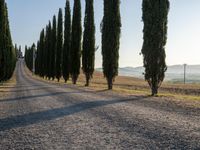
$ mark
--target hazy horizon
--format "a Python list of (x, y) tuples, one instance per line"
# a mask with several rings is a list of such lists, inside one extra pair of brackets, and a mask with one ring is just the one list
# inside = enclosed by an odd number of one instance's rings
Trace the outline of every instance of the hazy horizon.
[[(186, 63), (192, 65), (196, 64), (200, 64), (199, 55), (200, 57), (200, 45), (198, 44), (200, 32), (200, 0), (193, 0), (192, 2), (187, 0), (170, 0), (171, 4), (169, 16), (168, 33), (168, 38), (166, 48), (166, 62), (168, 66)], [(52, 20), (53, 15), (58, 13), (58, 9), (61, 8), (64, 10), (65, 4), (65, 0), (28, 0), (6, 0), (8, 6), (10, 23), (13, 42), (19, 44), (17, 45), (22, 45), (24, 51), (24, 44), (29, 46), (34, 42), (36, 43), (39, 38), (40, 31), (45, 27), (49, 20)], [(136, 0), (137, 1), (129, 0), (122, 0), (121, 3), (122, 32), (121, 36), (120, 55), (119, 63), (121, 67), (131, 66), (132, 67), (142, 66), (143, 64), (142, 56), (138, 54), (140, 53), (143, 41), (143, 36), (142, 29), (143, 31), (142, 12), (141, 8), (142, 1)], [(101, 42), (100, 23), (102, 19), (103, 15), (103, 0), (95, 1), (95, 13), (96, 35), (96, 45), (100, 45), (100, 49), (96, 53), (96, 68), (101, 67), (102, 62), (101, 51)], [(84, 0), (81, 0), (82, 6), (82, 18), (84, 18), (84, 7), (85, 3)], [(71, 4), (71, 10), (73, 10), (73, 0), (70, 0)]]

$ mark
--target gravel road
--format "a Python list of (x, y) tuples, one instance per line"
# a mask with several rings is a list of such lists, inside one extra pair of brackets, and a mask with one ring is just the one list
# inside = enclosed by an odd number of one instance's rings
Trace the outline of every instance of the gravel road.
[(125, 96), (109, 91), (96, 91), (70, 85), (60, 85), (37, 80), (26, 73), (23, 61), (19, 61), (17, 64), (16, 77), (17, 75), (17, 85), (12, 90), (7, 98), (0, 98), (0, 150), (23, 149), (49, 150), (64, 149), (98, 149), (102, 150), (111, 149), (174, 149), (200, 149), (200, 108), (187, 105), (169, 100), (165, 98), (153, 98), (142, 96)]

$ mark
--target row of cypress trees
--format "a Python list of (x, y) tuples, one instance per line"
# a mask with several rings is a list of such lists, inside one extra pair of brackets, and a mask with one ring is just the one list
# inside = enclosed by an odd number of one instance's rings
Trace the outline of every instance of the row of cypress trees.
[[(82, 34), (81, 11), (81, 4), (80, 0), (74, 0), (73, 16), (71, 16), (70, 2), (67, 0), (66, 2), (64, 24), (64, 31), (63, 28), (63, 18), (62, 9), (59, 9), (58, 20), (56, 20), (56, 16), (53, 17), (53, 23), (49, 22), (49, 23), (46, 27), (46, 29), (41, 31), (40, 38), (37, 45), (36, 69), (35, 73), (43, 77), (54, 80), (55, 77), (59, 81), (62, 75), (66, 83), (71, 76), (73, 83), (76, 84), (78, 78), (80, 73), (81, 61), (81, 54), (82, 56), (82, 67), (86, 77), (86, 85), (87, 87), (94, 71), (95, 53), (95, 34), (94, 15), (93, 0), (86, 0), (86, 6), (84, 24), (84, 32), (83, 43), (82, 40)], [(32, 63), (33, 65), (32, 58), (34, 56), (28, 53), (33, 53), (32, 48), (29, 48), (25, 53), (25, 60), (31, 71), (32, 69)], [(26, 56), (28, 57), (26, 60)]]
[(32, 72), (33, 68), (33, 51), (35, 51), (36, 47), (34, 43), (31, 47), (29, 47), (25, 46), (25, 54), (24, 58), (27, 66)]
[(11, 78), (15, 68), (16, 60), (16, 51), (13, 45), (11, 35), (9, 24), (8, 16), (8, 12), (7, 5), (5, 1), (6, 0), (1, 0), (0, 3), (0, 82), (5, 81)]
[[(82, 69), (86, 79), (86, 86), (88, 86), (93, 74), (95, 65), (95, 35), (94, 12), (93, 0), (86, 0), (83, 41), (82, 38), (81, 15), (81, 5), (80, 0), (74, 0), (73, 16), (71, 21), (71, 14), (69, 0), (67, 0), (65, 9), (64, 34), (64, 43), (63, 43), (62, 9), (59, 10), (57, 27), (55, 17), (54, 15), (52, 29), (50, 22), (45, 31), (44, 28), (41, 33), (37, 48), (37, 68), (36, 73), (43, 77), (45, 76), (54, 79), (55, 76), (59, 81), (62, 75), (66, 82), (69, 78), (71, 76), (73, 82), (75, 85), (80, 73), (80, 68), (81, 64), (80, 60), (82, 55)], [(157, 95), (159, 87), (164, 80), (165, 72), (167, 69), (165, 61), (165, 48), (167, 37), (167, 18), (169, 10), (169, 0), (143, 0), (142, 7), (143, 14), (142, 19), (144, 23), (143, 36), (144, 41), (141, 53), (143, 54), (143, 59), (145, 70), (145, 79), (148, 83), (152, 91), (152, 95)], [(104, 0), (104, 16), (101, 24), (102, 40), (103, 73), (107, 80), (108, 89), (112, 89), (115, 78), (118, 74), (118, 67), (120, 39), (121, 28), (120, 5), (120, 0)]]

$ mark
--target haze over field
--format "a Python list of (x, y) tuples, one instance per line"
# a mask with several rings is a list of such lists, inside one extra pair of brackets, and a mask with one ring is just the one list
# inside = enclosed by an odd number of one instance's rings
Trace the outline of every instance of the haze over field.
[[(168, 66), (168, 69), (167, 69), (165, 81), (176, 82), (180, 83), (183, 82), (184, 74), (184, 69), (183, 65), (174, 65), (172, 66)], [(200, 83), (200, 65), (188, 65), (186, 68), (186, 82), (189, 83)], [(142, 67), (121, 67), (123, 68), (119, 68), (119, 75), (126, 76), (141, 78), (143, 79), (145, 77), (143, 76), (144, 68)], [(100, 68), (95, 69), (98, 71), (102, 71), (102, 69)]]

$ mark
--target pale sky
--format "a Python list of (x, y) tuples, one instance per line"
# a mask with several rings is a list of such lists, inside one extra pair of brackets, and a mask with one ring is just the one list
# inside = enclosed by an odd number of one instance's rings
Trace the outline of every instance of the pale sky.
[[(166, 58), (167, 65), (184, 64), (182, 63), (193, 64), (200, 64), (200, 0), (170, 0), (170, 8), (168, 30), (168, 39), (166, 47), (166, 51), (167, 59)], [(23, 46), (23, 49), (25, 45), (30, 46), (33, 42), (37, 42), (39, 38), (40, 31), (45, 27), (48, 22), (48, 20), (52, 20), (53, 15), (58, 13), (58, 9), (62, 7), (64, 11), (65, 4), (65, 0), (6, 0), (8, 5), (10, 24), (12, 34), (13, 42)], [(143, 40), (143, 36), (142, 29), (143, 31), (142, 12), (141, 8), (142, 6), (142, 0), (121, 0), (121, 7), (122, 29), (121, 41), (120, 50), (120, 60), (119, 58), (120, 67), (131, 66), (135, 67), (138, 66), (142, 66), (142, 58), (139, 54), (141, 50)], [(100, 23), (102, 19), (103, 15), (103, 0), (94, 0), (95, 4), (95, 13), (96, 35), (96, 45), (100, 45), (100, 49), (96, 53), (96, 67), (102, 67), (101, 54), (101, 43)], [(85, 0), (81, 0), (82, 6), (82, 17), (84, 17), (84, 10)], [(73, 0), (70, 0), (71, 4), (71, 10), (73, 10)]]

